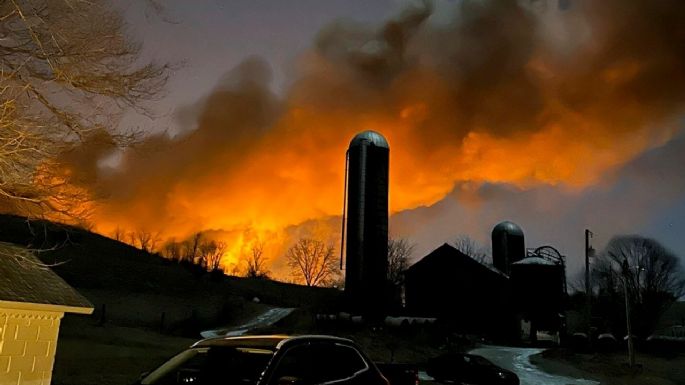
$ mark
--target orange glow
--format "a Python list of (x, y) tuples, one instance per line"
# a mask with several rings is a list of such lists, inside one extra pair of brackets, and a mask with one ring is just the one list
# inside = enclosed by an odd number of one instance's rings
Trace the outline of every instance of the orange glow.
[[(86, 185), (98, 198), (91, 217), (97, 231), (110, 235), (118, 228), (159, 233), (163, 240), (184, 240), (199, 232), (229, 244), (223, 263), (226, 272), (233, 272), (256, 241), (263, 242), (274, 273), (280, 278), (288, 277), (282, 255), (298, 237), (315, 235), (338, 247), (343, 194), (345, 152), (353, 135), (366, 129), (383, 133), (390, 145), (390, 213), (437, 203), (458, 185), (479, 186), (484, 183), (503, 183), (525, 188), (551, 184), (575, 192), (604, 182), (616, 169), (645, 151), (668, 141), (675, 135), (668, 123), (682, 112), (683, 81), (680, 51), (671, 52), (680, 45), (669, 28), (652, 28), (642, 15), (660, 4), (645, 1), (633, 22), (612, 20), (622, 2), (581, 3), (573, 12), (554, 14), (554, 30), (548, 32), (550, 13), (539, 13), (515, 2), (486, 2), (462, 9), (476, 15), (455, 20), (452, 26), (432, 27), (422, 23), (431, 15), (427, 10), (412, 9), (375, 31), (334, 25), (319, 34), (313, 48), (299, 59), (297, 76), (281, 98), (269, 91), (267, 66), (252, 59), (240, 65), (185, 117), (198, 125), (177, 137), (153, 136), (136, 148), (124, 152), (118, 170), (104, 172)], [(676, 17), (668, 22), (682, 30), (682, 21)], [(459, 203), (468, 204), (478, 199), (470, 198)]]
[[(350, 139), (360, 129), (374, 129), (386, 135), (391, 147), (390, 205), (392, 213), (435, 203), (451, 191), (457, 181), (509, 183), (524, 187), (542, 184), (564, 185), (572, 189), (580, 189), (599, 182), (605, 172), (631, 159), (646, 148), (657, 144), (645, 132), (628, 135), (607, 135), (594, 123), (575, 117), (528, 132), (500, 138), (486, 132), (470, 131), (460, 141), (444, 142), (432, 149), (420, 146), (421, 121), (412, 121), (413, 114), (426, 114), (426, 106), (400, 109), (396, 116), (366, 116), (362, 118), (318, 113), (301, 107), (284, 116), (276, 128), (277, 133), (262, 140), (227, 174), (216, 171), (179, 183), (166, 191), (165, 206), (168, 215), (160, 221), (146, 211), (159, 188), (154, 188), (123, 206), (100, 204), (93, 217), (97, 231), (110, 235), (118, 226), (128, 229), (153, 229), (161, 233), (164, 239), (185, 239), (200, 231), (208, 231), (210, 236), (226, 242), (229, 246), (223, 261), (224, 269), (230, 273), (237, 273), (252, 244), (258, 240), (265, 243), (265, 251), (277, 276), (285, 279), (288, 274), (281, 257), (299, 233), (291, 234), (286, 230), (309, 221), (315, 224), (317, 234), (338, 247), (339, 221), (326, 219), (342, 212), (344, 155)], [(573, 124), (575, 129), (568, 129), (564, 124)]]

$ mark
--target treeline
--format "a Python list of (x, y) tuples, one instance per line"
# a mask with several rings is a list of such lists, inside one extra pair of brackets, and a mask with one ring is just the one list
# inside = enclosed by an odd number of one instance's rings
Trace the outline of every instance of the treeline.
[(209, 272), (224, 272), (221, 262), (223, 257), (227, 250), (228, 245), (222, 241), (218, 241), (204, 237), (201, 233), (197, 233), (192, 237), (183, 241), (177, 241), (173, 239), (167, 242), (162, 244), (162, 239), (160, 234), (146, 231), (126, 232), (117, 227), (112, 236), (115, 240), (127, 243), (145, 252), (162, 256), (177, 263), (200, 268)]
[(204, 238), (201, 233), (197, 233), (190, 239), (180, 242), (173, 240), (166, 243), (162, 249), (162, 255), (169, 259), (182, 264), (196, 265), (210, 272), (223, 272), (221, 264), (222, 259), (227, 249), (227, 243)]
[[(226, 265), (221, 262), (229, 247), (225, 242), (211, 239), (199, 232), (190, 238), (180, 241), (173, 239), (163, 243), (161, 234), (144, 231), (126, 232), (118, 228), (112, 235), (114, 239), (127, 243), (146, 252), (159, 255), (172, 261), (194, 268), (199, 268), (203, 271), (223, 273), (250, 278), (273, 279), (273, 274), (269, 268), (270, 260), (265, 254), (265, 243), (259, 240), (252, 242), (249, 248), (238, 257), (240, 262), (229, 271), (225, 271)], [(329, 242), (312, 237), (300, 237), (282, 254), (290, 273), (286, 281), (309, 286), (335, 287), (344, 288), (344, 277), (339, 267), (339, 256), (334, 246)], [(408, 266), (408, 261), (414, 247), (407, 239), (398, 239), (390, 238), (388, 245), (388, 279), (393, 287), (399, 287), (402, 283), (403, 272)]]
[[(645, 338), (655, 331), (659, 320), (666, 310), (676, 301), (685, 295), (685, 274), (678, 257), (654, 239), (637, 235), (620, 235), (612, 238), (604, 250), (591, 260), (590, 290), (591, 310), (591, 318), (584, 321), (599, 333), (613, 332), (619, 336), (627, 335), (626, 304), (630, 309), (630, 320), (632, 324), (632, 333), (638, 337)], [(571, 296), (571, 307), (577, 309), (581, 314), (586, 312), (587, 296), (584, 279), (579, 279), (573, 285), (577, 292)]]

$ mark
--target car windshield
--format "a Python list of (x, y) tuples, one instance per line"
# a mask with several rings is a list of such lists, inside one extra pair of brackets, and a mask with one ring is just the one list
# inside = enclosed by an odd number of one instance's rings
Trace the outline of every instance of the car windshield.
[(270, 350), (249, 348), (216, 346), (218, 347), (208, 347), (188, 349), (175, 356), (143, 378), (140, 384), (147, 385), (178, 385), (183, 384), (206, 385), (221, 385), (241, 384), (246, 385), (256, 383), (272, 357), (274, 352)]

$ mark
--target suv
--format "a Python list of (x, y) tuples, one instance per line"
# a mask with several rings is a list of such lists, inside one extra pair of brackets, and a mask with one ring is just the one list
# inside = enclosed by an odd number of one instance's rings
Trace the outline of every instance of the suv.
[(471, 354), (449, 353), (434, 358), (428, 361), (426, 370), (427, 374), (439, 382), (451, 381), (457, 383), (465, 383), (477, 385), (519, 385), (519, 378), (515, 373), (497, 366), (483, 357)]
[(329, 336), (250, 336), (214, 338), (199, 341), (186, 350), (173, 357), (153, 371), (142, 375), (137, 385), (231, 385), (235, 384), (248, 385), (311, 385), (332, 383), (343, 385), (390, 385), (372, 361), (350, 340)]

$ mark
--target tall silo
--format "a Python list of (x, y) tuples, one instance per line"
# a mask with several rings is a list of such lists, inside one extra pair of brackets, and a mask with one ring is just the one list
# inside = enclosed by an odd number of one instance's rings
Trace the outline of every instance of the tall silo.
[(379, 133), (372, 131), (365, 131), (356, 135), (350, 143), (348, 151), (347, 196), (346, 267), (345, 291), (353, 309), (362, 312), (367, 316), (381, 315), (386, 301), (387, 283), (388, 204), (389, 146), (385, 138)]
[(522, 229), (515, 223), (509, 221), (505, 221), (496, 225), (492, 231), (492, 251), (494, 267), (506, 274), (510, 274), (510, 268), (512, 263), (519, 261), (526, 256), (524, 235)]

